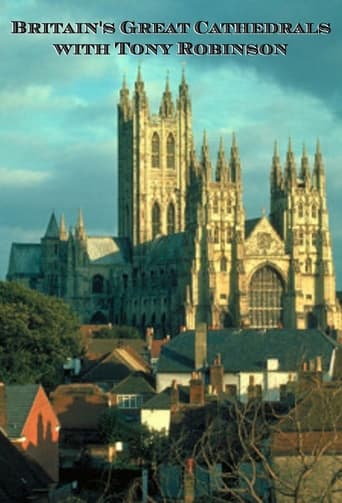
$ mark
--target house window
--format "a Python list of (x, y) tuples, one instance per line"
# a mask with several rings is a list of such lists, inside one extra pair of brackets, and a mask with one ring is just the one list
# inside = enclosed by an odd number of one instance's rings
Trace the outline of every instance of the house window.
[(152, 137), (152, 168), (159, 168), (160, 166), (160, 143), (159, 136), (155, 131)]
[(174, 205), (171, 201), (168, 206), (167, 213), (167, 234), (173, 234), (175, 231), (175, 210)]
[(167, 168), (170, 169), (174, 169), (175, 167), (175, 141), (173, 136), (171, 133), (168, 135), (167, 142)]
[(249, 289), (249, 314), (251, 327), (256, 328), (274, 328), (282, 325), (283, 317), (283, 308), (284, 288), (282, 279), (276, 270), (269, 266), (264, 266), (256, 271), (251, 278)]
[(154, 203), (152, 210), (152, 239), (153, 239), (158, 235), (160, 234), (161, 230), (161, 222), (160, 207), (158, 203)]
[(143, 403), (143, 399), (142, 395), (132, 394), (128, 394), (126, 395), (117, 395), (117, 404), (118, 408), (123, 409), (137, 409), (142, 407)]

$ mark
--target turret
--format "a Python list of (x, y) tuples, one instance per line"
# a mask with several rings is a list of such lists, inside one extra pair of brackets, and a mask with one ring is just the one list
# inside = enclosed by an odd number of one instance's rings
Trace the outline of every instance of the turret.
[(124, 75), (122, 87), (120, 91), (119, 113), (119, 114), (123, 119), (124, 121), (128, 120), (131, 115), (131, 107), (129, 95), (129, 90), (127, 87), (126, 81), (126, 77)]
[(290, 139), (289, 137), (287, 156), (286, 155), (285, 177), (285, 186), (288, 188), (292, 188), (296, 187), (297, 181), (296, 169), (295, 164), (294, 155), (292, 149), (291, 137)]
[(309, 161), (307, 155), (305, 144), (303, 144), (303, 150), (301, 162), (301, 168), (300, 177), (302, 181), (303, 181), (306, 188), (310, 188), (311, 182), (311, 178), (309, 165)]
[(219, 147), (217, 160), (215, 177), (216, 181), (223, 181), (227, 180), (228, 171), (227, 168), (227, 162), (226, 162), (224, 149), (223, 140), (221, 136)]
[(204, 131), (203, 135), (203, 139), (201, 151), (202, 155), (201, 154), (201, 159), (202, 171), (207, 181), (211, 181), (212, 172), (212, 168), (210, 159), (209, 150), (206, 131)]
[(231, 180), (238, 185), (242, 184), (241, 183), (241, 166), (239, 154), (239, 151), (236, 139), (235, 133), (233, 133), (232, 138), (231, 152), (230, 159), (229, 167), (230, 167)]
[(52, 212), (47, 228), (44, 238), (60, 239), (59, 238), (59, 231), (57, 222), (54, 211)]
[(277, 192), (282, 190), (283, 188), (283, 179), (280, 161), (277, 143), (275, 140), (274, 147), (274, 151), (272, 160), (271, 177), (271, 192)]
[(146, 94), (144, 87), (144, 83), (142, 77), (140, 64), (138, 67), (137, 78), (135, 84), (135, 103), (136, 107), (140, 107), (148, 109), (148, 102)]
[(60, 222), (59, 231), (59, 239), (62, 241), (67, 241), (68, 237), (65, 221), (64, 215), (62, 214)]
[(83, 217), (82, 211), (80, 208), (79, 210), (77, 222), (75, 229), (75, 238), (79, 240), (85, 240), (86, 238), (86, 232)]
[(174, 104), (173, 104), (171, 92), (169, 86), (169, 77), (167, 74), (165, 89), (162, 99), (159, 113), (161, 117), (165, 118), (172, 117), (174, 113)]
[(313, 173), (313, 186), (322, 194), (326, 193), (325, 192), (325, 173), (323, 160), (319, 141), (317, 138), (317, 141), (315, 157)]

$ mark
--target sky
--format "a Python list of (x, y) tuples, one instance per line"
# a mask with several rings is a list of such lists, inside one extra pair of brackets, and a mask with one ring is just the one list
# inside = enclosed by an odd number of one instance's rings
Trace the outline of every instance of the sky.
[[(59, 219), (63, 212), (68, 225), (75, 226), (78, 208), (82, 208), (88, 233), (95, 235), (117, 235), (117, 101), (124, 74), (131, 91), (140, 64), (152, 112), (157, 113), (167, 74), (175, 98), (183, 67), (191, 92), (195, 146), (199, 154), (204, 129), (208, 136), (212, 160), (216, 159), (219, 140), (222, 135), (228, 153), (233, 131), (237, 136), (243, 169), (244, 203), (248, 218), (261, 215), (264, 208), (269, 209), (269, 177), (274, 141), (278, 141), (280, 156), (284, 164), (288, 141), (290, 136), (298, 167), (304, 142), (312, 165), (316, 142), (319, 137), (326, 167), (328, 202), (338, 289), (342, 289), (341, 168), (342, 160), (342, 11), (339, 0), (320, 1), (316, 0), (269, 0), (192, 1), (146, 0), (140, 3), (130, 0), (58, 0), (3, 0), (0, 6), (0, 152), (0, 279), (6, 276), (11, 242), (38, 242), (44, 233), (52, 210)], [(192, 28), (197, 21), (212, 23), (314, 23), (330, 23), (331, 32), (327, 34), (256, 34), (196, 34)], [(177, 53), (177, 42), (190, 42), (194, 44), (266, 44), (287, 43), (287, 56), (268, 56), (182, 55)], [(82, 22), (115, 23), (116, 33), (78, 34), (46, 34), (12, 33), (12, 21), (73, 24)], [(125, 34), (119, 31), (123, 21), (138, 23), (190, 23), (189, 33), (184, 34)], [(87, 44), (110, 44), (110, 55), (57, 55), (52, 44)], [(132, 44), (173, 44), (167, 56), (159, 48), (157, 55), (118, 54), (114, 42), (128, 42)]]

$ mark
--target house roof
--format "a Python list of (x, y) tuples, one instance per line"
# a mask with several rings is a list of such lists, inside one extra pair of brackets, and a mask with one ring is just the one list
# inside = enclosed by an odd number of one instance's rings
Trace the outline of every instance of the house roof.
[(3, 503), (24, 502), (36, 491), (40, 493), (47, 490), (52, 481), (44, 471), (35, 463), (27, 458), (15, 447), (12, 444), (0, 430), (0, 500)]
[[(338, 344), (318, 330), (273, 329), (269, 330), (248, 330), (225, 329), (208, 331), (207, 344), (207, 360), (208, 364), (212, 363), (216, 355), (220, 353), (225, 372), (257, 372), (265, 369), (267, 359), (274, 358), (279, 359), (279, 371), (295, 371), (299, 369), (303, 362), (321, 356), (324, 372), (329, 369), (332, 351)], [(168, 345), (163, 346), (157, 367), (157, 373), (166, 373), (173, 372), (188, 373), (194, 370), (194, 352), (195, 330), (184, 332), (172, 339)]]
[(50, 396), (51, 402), (61, 424), (61, 427), (65, 429), (97, 429), (99, 419), (104, 412), (108, 407), (108, 395), (103, 392), (99, 387), (93, 384), (79, 383), (58, 386), (54, 392)]
[[(171, 404), (171, 394), (172, 388), (168, 387), (162, 391), (154, 396), (150, 400), (146, 401), (142, 407), (142, 409), (155, 410), (170, 410)], [(177, 387), (178, 389), (179, 397), (178, 404), (189, 404), (190, 389), (189, 386), (179, 385)]]
[(5, 390), (6, 401), (7, 423), (6, 431), (9, 437), (13, 438), (17, 438), (21, 436), (24, 427), (34, 401), (40, 387), (38, 384), (28, 384), (24, 385), (6, 385)]
[(10, 258), (9, 263), (8, 276), (11, 277), (11, 275), (25, 275), (29, 276), (34, 275), (41, 275), (41, 248), (40, 244), (35, 244), (13, 243), (11, 247)]
[(89, 370), (82, 374), (81, 379), (84, 382), (118, 382), (125, 378), (129, 374), (136, 371), (149, 372), (150, 368), (146, 363), (131, 347), (127, 346), (114, 349), (111, 353), (108, 354)]
[(151, 386), (142, 373), (135, 373), (128, 376), (118, 384), (112, 388), (111, 393), (116, 394), (148, 394), (155, 393), (155, 389)]

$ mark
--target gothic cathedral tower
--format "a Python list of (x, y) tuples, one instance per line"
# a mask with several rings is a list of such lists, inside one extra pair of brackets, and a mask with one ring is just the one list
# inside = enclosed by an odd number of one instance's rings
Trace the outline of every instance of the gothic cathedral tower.
[(153, 239), (160, 234), (172, 234), (185, 230), (185, 217), (186, 195), (192, 136), (191, 107), (187, 84), (183, 73), (177, 102), (174, 103), (169, 87), (168, 76), (160, 105), (159, 114), (151, 114), (140, 70), (139, 67), (135, 87), (134, 97), (130, 99), (125, 80), (120, 93), (120, 101), (118, 106), (119, 162), (119, 236), (129, 237), (134, 246)]

